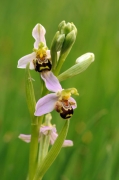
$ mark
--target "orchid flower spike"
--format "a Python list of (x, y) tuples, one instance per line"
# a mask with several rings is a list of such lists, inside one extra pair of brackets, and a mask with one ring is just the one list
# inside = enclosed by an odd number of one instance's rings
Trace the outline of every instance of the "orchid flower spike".
[[(49, 123), (46, 125), (42, 124), (39, 131), (39, 136), (38, 140), (40, 143), (41, 137), (42, 135), (46, 136), (50, 136), (50, 144), (53, 145), (58, 136), (57, 131), (55, 125), (53, 125), (50, 123)], [(31, 135), (20, 134), (19, 137), (20, 139), (28, 143), (31, 141)], [(62, 147), (73, 146), (73, 142), (70, 140), (64, 140)]]
[(35, 24), (37, 25), (33, 28), (32, 35), (35, 40), (34, 44), (34, 48), (32, 53), (25, 56), (19, 59), (17, 67), (20, 68), (26, 68), (26, 66), (29, 62), (30, 64), (29, 68), (31, 69), (35, 69), (36, 71), (41, 72), (45, 70), (46, 70), (50, 71), (52, 66), (52, 64), (50, 58), (51, 58), (50, 53), (50, 49), (49, 51), (46, 45), (45, 35), (46, 31), (44, 27), (40, 24)]
[(73, 114), (73, 108), (74, 110), (77, 106), (76, 101), (71, 97), (71, 93), (72, 94), (78, 95), (78, 93), (76, 89), (74, 88), (70, 88), (65, 90), (63, 89), (62, 88), (58, 80), (55, 76), (50, 76), (46, 81), (46, 78), (47, 74), (45, 73), (43, 74), (42, 75), (42, 79), (44, 79), (46, 86), (47, 84), (47, 89), (55, 93), (49, 94), (45, 96), (38, 100), (38, 103), (37, 101), (34, 115), (37, 116), (43, 116), (41, 115), (46, 114), (54, 110), (61, 114), (59, 115), (64, 119), (70, 119)]

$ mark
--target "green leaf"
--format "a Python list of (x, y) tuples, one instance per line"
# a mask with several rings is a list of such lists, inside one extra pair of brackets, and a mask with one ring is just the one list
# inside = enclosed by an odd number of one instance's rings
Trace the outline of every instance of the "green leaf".
[(66, 137), (68, 130), (69, 124), (69, 120), (66, 120), (64, 125), (59, 135), (54, 144), (47, 155), (43, 162), (41, 163), (36, 172), (36, 174), (34, 180), (38, 180), (42, 179), (42, 178), (46, 172), (52, 164), (58, 155), (62, 147), (62, 145)]
[(26, 68), (26, 74), (25, 79), (26, 83), (25, 81), (26, 89), (26, 97), (27, 103), (31, 118), (32, 118), (32, 122), (34, 119), (34, 115), (36, 102), (34, 92), (33, 83), (32, 85), (32, 80), (29, 69), (29, 63)]

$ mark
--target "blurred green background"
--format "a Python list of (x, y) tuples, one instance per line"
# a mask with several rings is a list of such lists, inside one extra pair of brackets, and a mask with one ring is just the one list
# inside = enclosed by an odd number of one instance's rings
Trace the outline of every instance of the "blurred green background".
[[(27, 175), (28, 167), (29, 145), (18, 139), (19, 133), (30, 134), (30, 118), (25, 97), (25, 81), (24, 79), (25, 71), (21, 69), (16, 69), (18, 59), (27, 54), (32, 52), (34, 40), (31, 35), (32, 30), (36, 23), (40, 23), (47, 29), (46, 37), (49, 49), (52, 39), (57, 29), (58, 24), (63, 20), (74, 23), (78, 29), (78, 33), (76, 41), (61, 71), (63, 71), (73, 65), (77, 57), (87, 52), (93, 52), (95, 55), (95, 61), (87, 70), (74, 78), (62, 82), (63, 88), (74, 87), (78, 89), (80, 96), (76, 98), (78, 106), (71, 120), (67, 139), (72, 139), (75, 145), (71, 148), (62, 148), (60, 154), (54, 163), (44, 177), (44, 180), (118, 180), (119, 178), (119, 60), (119, 12), (119, 1), (107, 0), (62, 0), (58, 1), (52, 0), (47, 1), (39, 0), (27, 0), (13, 1), (4, 0), (0, 2), (0, 85), (0, 145), (0, 180), (25, 180)], [(36, 92), (36, 99), (38, 99), (40, 86), (38, 74), (32, 71), (32, 76), (35, 80), (34, 85)], [(55, 111), (53, 114), (53, 123), (57, 124), (58, 132), (64, 123)]]

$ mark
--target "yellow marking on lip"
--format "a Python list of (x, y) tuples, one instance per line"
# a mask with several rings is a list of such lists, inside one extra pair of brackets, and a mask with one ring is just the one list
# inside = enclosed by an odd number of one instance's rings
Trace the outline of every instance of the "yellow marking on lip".
[(45, 68), (49, 69), (51, 69), (47, 66), (43, 67), (40, 67), (40, 70), (47, 69)]
[(72, 116), (74, 114), (67, 114), (66, 117)]

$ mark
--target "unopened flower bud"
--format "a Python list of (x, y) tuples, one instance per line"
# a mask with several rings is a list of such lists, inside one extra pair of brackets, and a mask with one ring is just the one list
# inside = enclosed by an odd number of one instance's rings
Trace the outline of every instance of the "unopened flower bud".
[(59, 81), (62, 81), (66, 79), (74, 76), (77, 75), (87, 69), (90, 64), (94, 61), (95, 57), (93, 53), (87, 53), (83, 55), (76, 59), (76, 64), (64, 72), (58, 76)]
[(53, 39), (51, 46), (51, 50), (54, 51), (60, 51), (65, 38), (65, 35), (64, 34), (60, 34), (60, 33), (61, 32), (57, 31)]
[(76, 35), (74, 30), (69, 33), (68, 34), (65, 39), (64, 43), (62, 47), (61, 54), (66, 53), (64, 52), (69, 52), (72, 46), (76, 39)]
[(59, 35), (59, 37), (57, 39), (56, 47), (56, 51), (60, 51), (62, 47), (65, 37), (65, 36), (66, 35), (63, 34)]
[(95, 57), (93, 53), (86, 53), (76, 59), (76, 63), (81, 64), (87, 64), (89, 61), (90, 63), (94, 61)]
[(66, 37), (67, 35), (67, 34), (71, 32), (73, 30), (75, 30), (75, 33), (77, 33), (77, 30), (74, 24), (72, 23), (68, 23), (70, 22), (66, 23), (67, 22), (63, 21), (59, 24), (58, 28), (61, 34), (65, 34)]
[(66, 24), (65, 20), (64, 22), (63, 20), (58, 26), (58, 30), (61, 31), (61, 30)]
[(60, 55), (61, 58), (59, 59), (64, 59), (61, 61), (64, 61), (65, 60), (73, 45), (76, 39), (77, 31), (77, 29), (73, 23), (68, 23), (70, 22), (66, 23), (65, 21), (62, 21), (59, 26), (59, 29), (60, 33), (65, 35), (64, 43), (63, 43)]
[(65, 37), (65, 35), (64, 34), (60, 34), (60, 33), (61, 32), (57, 31), (53, 39), (51, 46), (51, 54), (52, 64), (52, 68), (53, 70), (56, 66), (57, 62), (57, 52), (61, 50)]
[(71, 23), (67, 23), (64, 27), (63, 29), (62, 27), (62, 31), (65, 35), (66, 37), (67, 35), (67, 34), (71, 32), (72, 30), (72, 28)]
[(57, 38), (57, 42), (58, 42), (58, 37), (59, 39), (62, 44), (60, 46), (60, 43), (58, 43), (56, 44), (58, 45), (57, 48), (60, 52), (60, 55), (56, 66), (55, 67), (57, 68), (53, 68), (54, 72), (56, 76), (58, 75), (63, 64), (71, 49), (76, 39), (77, 31), (77, 30), (74, 24), (72, 23), (68, 23), (70, 22), (66, 23), (67, 22), (63, 21), (59, 24), (58, 28), (60, 35), (64, 35), (60, 37), (59, 35)]

